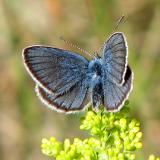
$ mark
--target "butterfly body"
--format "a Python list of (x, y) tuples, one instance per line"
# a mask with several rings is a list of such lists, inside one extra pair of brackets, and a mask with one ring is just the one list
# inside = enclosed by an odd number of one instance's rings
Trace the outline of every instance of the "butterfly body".
[(91, 91), (91, 95), (90, 95), (92, 100), (92, 104), (95, 109), (97, 110), (99, 106), (99, 105), (104, 104), (103, 87), (102, 88), (103, 84), (102, 82), (103, 74), (103, 67), (101, 58), (97, 57), (99, 58), (96, 58), (89, 63), (88, 70), (89, 74), (88, 75), (89, 78), (87, 79), (90, 79), (89, 87)]
[(69, 113), (77, 111), (83, 110), (87, 104), (91, 101), (94, 109), (98, 110), (99, 106), (102, 105), (109, 111), (114, 112), (120, 110), (128, 96), (132, 88), (132, 84), (133, 74), (127, 62), (127, 54), (128, 56), (126, 40), (122, 33), (114, 33), (108, 40), (104, 45), (104, 46), (101, 58), (100, 56), (95, 57), (90, 61), (84, 57), (73, 52), (56, 48), (43, 46), (32, 46), (24, 49), (23, 54), (24, 63), (28, 72), (36, 83), (36, 92), (41, 101), (50, 108), (60, 111)]

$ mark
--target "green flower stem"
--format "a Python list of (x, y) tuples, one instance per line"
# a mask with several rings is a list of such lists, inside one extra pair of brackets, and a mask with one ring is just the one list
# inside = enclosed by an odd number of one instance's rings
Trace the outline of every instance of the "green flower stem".
[[(140, 124), (137, 120), (133, 119), (128, 116), (129, 110), (127, 106), (129, 102), (127, 102), (121, 111), (116, 113), (110, 113), (105, 111), (103, 107), (96, 113), (91, 110), (89, 110), (84, 118), (82, 118), (82, 122), (80, 126), (80, 130), (86, 130), (90, 133), (90, 137), (83, 140), (75, 137), (72, 144), (69, 139), (65, 139), (63, 143), (59, 142), (53, 137), (49, 138), (50, 139), (43, 138), (41, 147), (42, 153), (49, 157), (53, 157), (57, 160), (133, 160), (136, 158), (135, 151), (142, 148), (142, 133), (140, 130)], [(159, 158), (156, 158), (152, 155), (150, 155), (149, 160), (160, 160)]]

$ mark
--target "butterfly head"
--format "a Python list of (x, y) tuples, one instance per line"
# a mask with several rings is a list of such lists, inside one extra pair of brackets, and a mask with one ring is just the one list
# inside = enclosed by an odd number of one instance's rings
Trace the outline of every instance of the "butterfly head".
[(100, 58), (96, 58), (90, 62), (89, 65), (89, 71), (93, 74), (98, 75), (96, 76), (101, 76), (102, 71), (102, 67), (101, 60)]

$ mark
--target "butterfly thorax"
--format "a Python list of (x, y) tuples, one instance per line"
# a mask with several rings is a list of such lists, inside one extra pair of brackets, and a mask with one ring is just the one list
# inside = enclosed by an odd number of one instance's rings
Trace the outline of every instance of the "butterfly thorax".
[(93, 60), (89, 63), (89, 68), (90, 72), (94, 74), (96, 76), (101, 76), (102, 70), (102, 68), (101, 59), (97, 59), (97, 58)]
[(88, 68), (89, 74), (88, 74), (91, 80), (90, 82), (91, 94), (92, 101), (93, 105), (93, 107), (97, 110), (100, 105), (103, 104), (104, 100), (103, 93), (102, 76), (103, 71), (102, 70), (102, 66), (101, 59), (96, 59), (92, 60), (89, 64), (89, 67)]

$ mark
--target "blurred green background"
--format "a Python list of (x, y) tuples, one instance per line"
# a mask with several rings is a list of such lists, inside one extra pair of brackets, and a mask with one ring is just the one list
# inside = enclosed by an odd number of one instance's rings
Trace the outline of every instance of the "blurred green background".
[(125, 21), (121, 23), (117, 31), (124, 32), (127, 38), (129, 46), (129, 62), (134, 72), (134, 87), (130, 97), (130, 102), (131, 114), (141, 122), (141, 127), (143, 134), (143, 143), (144, 153), (139, 153), (140, 159), (146, 158), (150, 154), (160, 155), (160, 1), (158, 0), (75, 0), (1, 0), (0, 3), (0, 160), (15, 160), (48, 159), (40, 153), (40, 148), (41, 138), (44, 137), (54, 136), (61, 140), (65, 138), (81, 137), (82, 138), (88, 136), (79, 130), (79, 123), (80, 114), (68, 115), (58, 113), (45, 108), (37, 98), (34, 89), (35, 85), (23, 66), (21, 53), (23, 48), (35, 44), (40, 44), (53, 46), (79, 52), (75, 49), (68, 46), (58, 38), (61, 36), (91, 52), (99, 50), (103, 43), (112, 32), (116, 24), (118, 18), (123, 14), (126, 16)]

